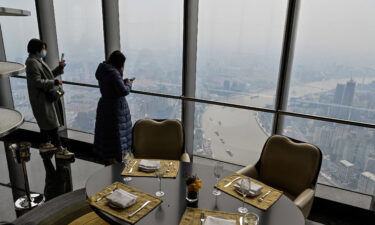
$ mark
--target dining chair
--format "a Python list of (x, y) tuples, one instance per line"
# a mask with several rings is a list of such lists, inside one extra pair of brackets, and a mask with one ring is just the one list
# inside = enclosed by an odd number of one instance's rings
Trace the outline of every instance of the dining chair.
[(322, 154), (320, 150), (317, 146), (304, 142), (299, 141), (282, 135), (274, 135), (269, 137), (264, 146), (260, 158), (256, 164), (247, 166), (236, 172), (251, 177), (282, 191), (287, 197), (293, 201), (302, 212), (305, 218), (309, 215), (313, 202), (316, 184), (320, 169), (322, 160)]
[(140, 119), (134, 124), (133, 129), (133, 139), (132, 146), (135, 158), (161, 159), (178, 160), (185, 162), (190, 162), (190, 156), (185, 152), (184, 137), (184, 131), (182, 123), (178, 120), (174, 119), (157, 120), (151, 119)]

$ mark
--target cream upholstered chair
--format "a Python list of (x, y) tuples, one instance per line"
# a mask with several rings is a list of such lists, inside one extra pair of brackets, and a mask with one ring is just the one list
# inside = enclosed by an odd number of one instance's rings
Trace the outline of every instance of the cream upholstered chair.
[(136, 158), (161, 159), (180, 160), (184, 162), (190, 162), (190, 156), (185, 152), (184, 141), (184, 131), (182, 123), (178, 120), (172, 119), (160, 120), (144, 119), (140, 119), (134, 124), (133, 129), (133, 141), (132, 145), (134, 154)]
[(252, 177), (270, 186), (283, 191), (285, 195), (293, 201), (300, 209), (305, 217), (305, 218), (309, 215), (313, 202), (315, 191), (315, 187), (320, 169), (322, 158), (322, 154), (319, 148), (311, 144), (302, 142), (280, 135), (274, 135), (269, 137), (264, 146), (259, 160), (254, 166), (250, 165), (241, 169), (237, 173)]

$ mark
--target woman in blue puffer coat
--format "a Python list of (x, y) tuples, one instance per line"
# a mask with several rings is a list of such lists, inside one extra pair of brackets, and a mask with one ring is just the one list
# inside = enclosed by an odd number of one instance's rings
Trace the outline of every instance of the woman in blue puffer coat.
[(94, 152), (104, 159), (106, 164), (113, 164), (121, 161), (122, 152), (131, 149), (132, 135), (132, 126), (131, 117), (127, 101), (125, 97), (129, 94), (132, 86), (133, 80), (128, 78), (124, 79), (123, 78), (124, 65), (126, 58), (120, 51), (114, 51), (109, 57), (108, 61), (99, 64), (95, 75), (100, 87), (101, 97), (98, 102), (95, 127), (94, 148)]

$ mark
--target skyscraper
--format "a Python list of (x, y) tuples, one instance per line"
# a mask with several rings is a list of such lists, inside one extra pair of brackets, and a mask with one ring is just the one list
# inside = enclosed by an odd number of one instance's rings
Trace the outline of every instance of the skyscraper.
[(343, 96), (341, 104), (343, 105), (350, 106), (352, 105), (354, 96), (355, 89), (356, 83), (355, 81), (351, 79), (347, 82)]
[(345, 86), (344, 84), (337, 84), (334, 97), (333, 103), (336, 104), (341, 104), (343, 98)]
[(330, 114), (332, 114), (330, 116), (343, 119), (349, 119), (350, 113), (350, 109), (344, 106), (351, 106), (353, 102), (355, 90), (356, 83), (355, 81), (351, 79), (346, 84), (337, 84), (334, 96), (332, 109)]

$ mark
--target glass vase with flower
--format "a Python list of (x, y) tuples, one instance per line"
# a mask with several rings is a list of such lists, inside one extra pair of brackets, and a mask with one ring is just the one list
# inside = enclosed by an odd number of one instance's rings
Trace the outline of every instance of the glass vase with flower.
[(187, 206), (190, 207), (196, 207), (198, 206), (198, 202), (199, 190), (202, 186), (202, 180), (200, 179), (196, 176), (188, 176), (186, 180), (187, 189), (186, 198)]

